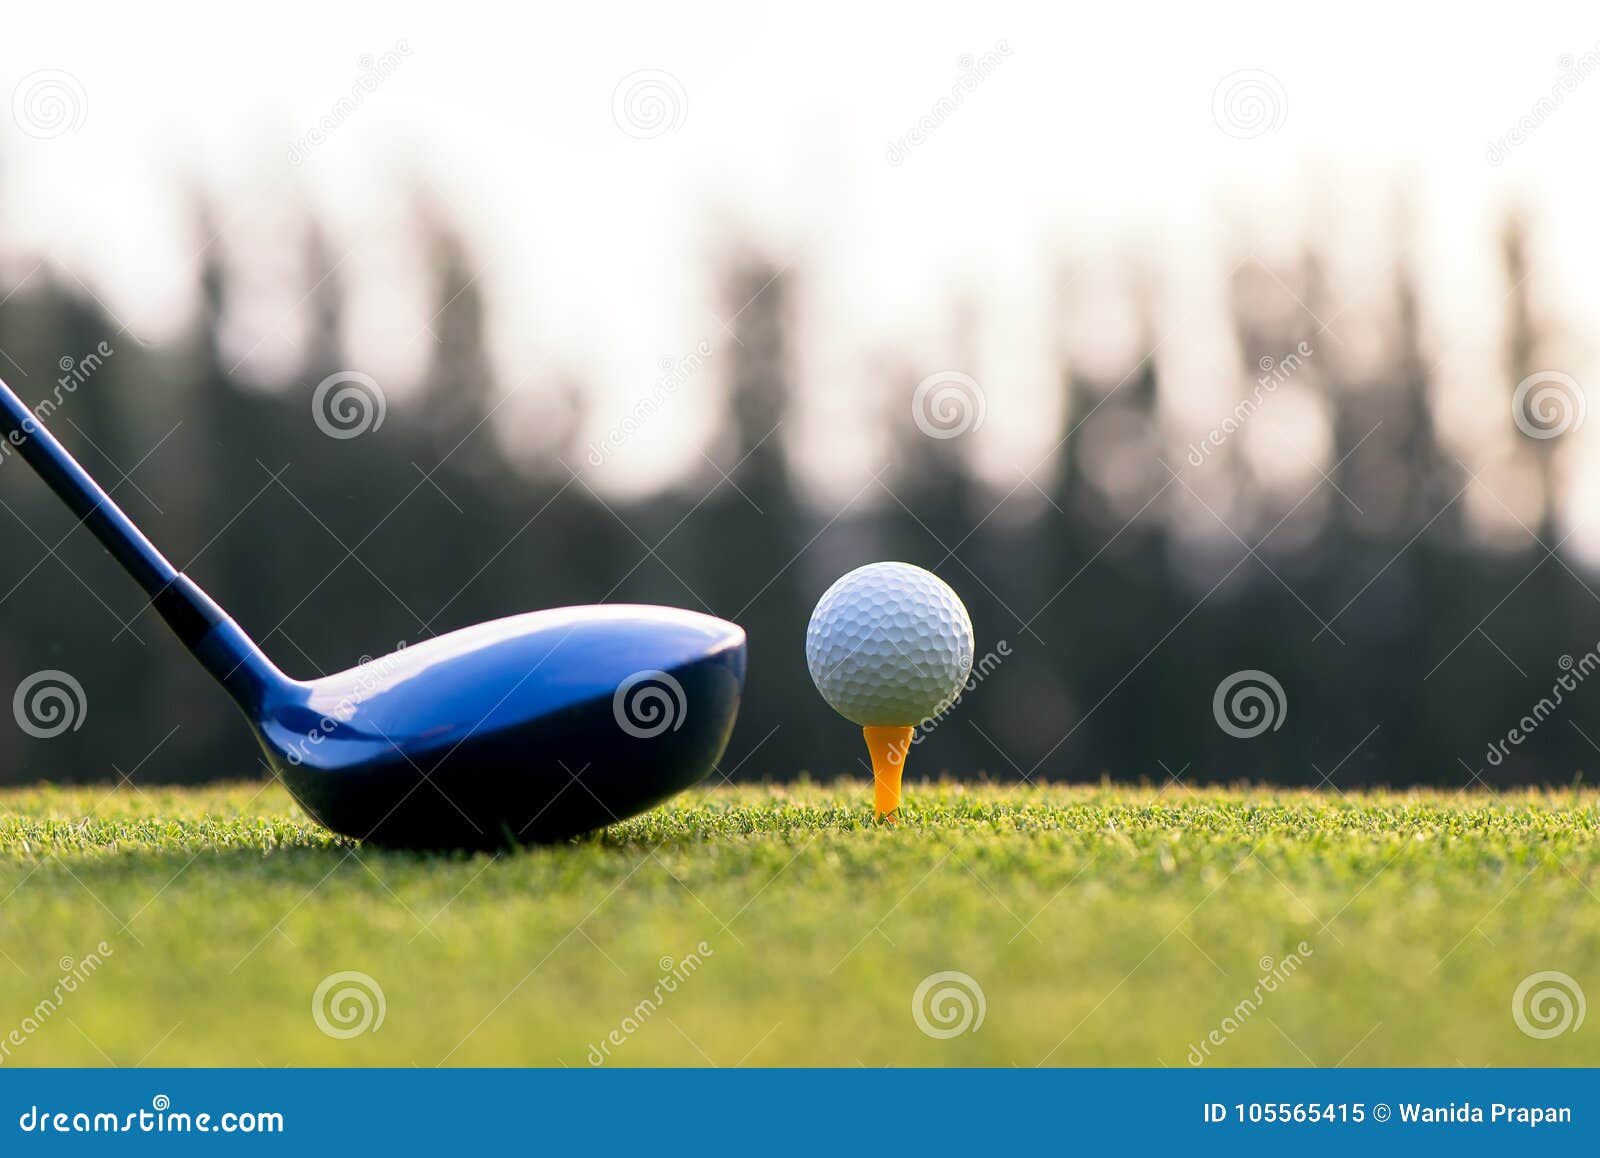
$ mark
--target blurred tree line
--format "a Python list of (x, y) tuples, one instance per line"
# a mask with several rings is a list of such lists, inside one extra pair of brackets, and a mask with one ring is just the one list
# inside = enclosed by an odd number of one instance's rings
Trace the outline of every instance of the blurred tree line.
[[(1399, 269), (1384, 369), (1356, 384), (1312, 319), (1333, 311), (1317, 253), (1287, 269), (1235, 271), (1230, 323), (1247, 367), (1311, 341), (1333, 443), (1325, 485), (1282, 498), (1259, 483), (1237, 437), (1204, 454), (1205, 489), (1161, 437), (1159, 359), (1144, 359), (1122, 380), (1098, 380), (1067, 365), (1059, 454), (1012, 505), (974, 475), (964, 440), (930, 438), (909, 418), (917, 374), (884, 377), (897, 402), (893, 467), (860, 503), (826, 511), (800, 489), (782, 428), (797, 393), (793, 285), (802, 275), (746, 252), (722, 271), (735, 339), (718, 356), (723, 419), (705, 472), (637, 502), (608, 500), (557, 463), (582, 468), (581, 402), (554, 407), (559, 423), (540, 432), (550, 469), (515, 470), (492, 432), (497, 394), (484, 344), (484, 304), (466, 252), (445, 226), (428, 225), (437, 341), (424, 389), (359, 438), (326, 438), (313, 421), (313, 388), (343, 369), (341, 280), (326, 244), (309, 234), (311, 351), (298, 372), (269, 390), (235, 380), (219, 345), (235, 286), (214, 253), (203, 259), (203, 312), (189, 340), (143, 347), (78, 286), (41, 267), (22, 284), (0, 285), (0, 373), (33, 405), (74, 376), (49, 424), (173, 560), (215, 594), (290, 674), (317, 674), (473, 622), (541, 607), (603, 600), (674, 603), (737, 619), (751, 635), (749, 694), (722, 772), (735, 780), (867, 772), (858, 731), (824, 707), (805, 671), (802, 637), (814, 600), (844, 569), (885, 557), (935, 568), (968, 602), (986, 661), (984, 679), (915, 749), (910, 774), (1016, 779), (1261, 780), (1303, 785), (1571, 782), (1600, 754), (1600, 680), (1541, 710), (1559, 676), (1600, 641), (1600, 599), (1560, 545), (1553, 438), (1523, 443), (1544, 499), (1521, 544), (1484, 543), (1463, 516), (1470, 469), (1441, 447), (1415, 284)], [(0, 780), (183, 782), (263, 774), (247, 729), (97, 546), (15, 456), (0, 463), (0, 689), (6, 701), (38, 671), (67, 671), (85, 690), (76, 726), (41, 740), (0, 713)], [(1511, 391), (1540, 361), (1523, 234), (1513, 222), (1503, 238), (1510, 346), (1495, 372)], [(1216, 690), (1240, 671), (1268, 672), (1284, 699), (1256, 701), (1276, 726), (1220, 726)], [(1264, 273), (1307, 305), (1288, 314), (1259, 308)], [(1219, 489), (1233, 496), (1225, 517), (1211, 506)]]

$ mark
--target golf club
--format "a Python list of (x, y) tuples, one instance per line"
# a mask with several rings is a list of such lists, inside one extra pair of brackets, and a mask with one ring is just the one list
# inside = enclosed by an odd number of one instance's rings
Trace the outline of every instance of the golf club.
[(711, 616), (672, 608), (631, 605), (565, 607), (511, 616), (438, 636), (345, 671), (304, 682), (288, 678), (214, 601), (164, 557), (4, 382), (0, 384), (0, 453), (19, 452), (145, 592), (155, 610), (242, 710), (274, 770), (306, 811), (333, 831), (384, 846), (411, 848), (491, 848), (559, 840), (635, 815), (707, 776), (727, 745), (740, 702), (746, 661), (745, 633), (737, 625)]

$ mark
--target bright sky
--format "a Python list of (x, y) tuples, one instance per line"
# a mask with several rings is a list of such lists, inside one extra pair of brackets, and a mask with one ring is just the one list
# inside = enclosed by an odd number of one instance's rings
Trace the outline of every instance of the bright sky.
[[(221, 248), (247, 275), (248, 295), (228, 342), (243, 369), (268, 378), (297, 364), (296, 203), (326, 219), (354, 298), (348, 362), (402, 398), (432, 343), (400, 195), (417, 179), (455, 212), (482, 264), (501, 388), (519, 393), (504, 410), (510, 442), (545, 385), (579, 378), (594, 389), (589, 438), (601, 439), (656, 390), (662, 367), (709, 343), (707, 366), (594, 473), (600, 485), (624, 492), (694, 469), (711, 422), (730, 313), (709, 276), (730, 235), (751, 237), (793, 270), (790, 294), (804, 329), (793, 440), (811, 477), (848, 495), (886, 454), (859, 401), (888, 359), (914, 377), (955, 368), (981, 383), (988, 408), (973, 444), (990, 479), (1006, 490), (1051, 446), (1061, 354), (1115, 373), (1145, 352), (1130, 325), (1123, 278), (1134, 255), (1165, 273), (1162, 364), (1182, 386), (1162, 402), (1187, 438), (1215, 425), (1246, 369), (1215, 336), (1223, 280), (1244, 249), (1283, 254), (1308, 227), (1334, 239), (1338, 339), (1359, 350), (1389, 252), (1396, 190), (1410, 198), (1435, 350), (1453, 391), (1457, 439), (1476, 454), (1508, 432), (1480, 419), (1505, 401), (1494, 341), (1500, 301), (1493, 224), (1513, 199), (1535, 208), (1547, 304), (1583, 324), (1599, 306), (1600, 20), (1592, 3), (1519, 4), (1515, 19), (1462, 18), (1391, 3), (1151, 5), (652, 3), (532, 8), (503, 4), (279, 3), (228, 12), (195, 3), (181, 19), (129, 4), (32, 4), (11, 11), (0, 47), (0, 87), (13, 107), (0, 121), (0, 249), (8, 282), (46, 260), (84, 280), (134, 333), (153, 341), (181, 329), (192, 314), (197, 237), (180, 193), (192, 181), (223, 207)], [(1290, 390), (1277, 418), (1316, 460), (1326, 440)], [(1061, 346), (1062, 268), (1087, 269), (1070, 291), (1086, 323)], [(1592, 343), (1564, 351), (1562, 369), (1583, 383), (1600, 380)], [(392, 66), (347, 117), (335, 108), (387, 55)], [(1495, 165), (1490, 146), (1528, 116), (1538, 124)], [(1579, 508), (1600, 507), (1600, 484), (1576, 487)], [(935, 105), (979, 72), (947, 117)], [(907, 148), (906, 134), (931, 115), (937, 127)], [(306, 136), (327, 116), (338, 122), (319, 144)], [(1569, 79), (1548, 117), (1535, 108)]]

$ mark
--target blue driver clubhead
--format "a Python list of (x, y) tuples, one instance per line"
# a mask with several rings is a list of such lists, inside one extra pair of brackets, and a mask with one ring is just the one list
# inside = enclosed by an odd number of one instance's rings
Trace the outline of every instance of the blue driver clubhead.
[(271, 764), (299, 803), (317, 820), (338, 833), (386, 846), (406, 848), (489, 848), (560, 840), (635, 815), (707, 776), (728, 743), (740, 702), (746, 662), (746, 635), (737, 625), (703, 614), (658, 606), (610, 605), (559, 608), (504, 618), (439, 636), (339, 673), (304, 682), (287, 678), (201, 588), (171, 565), (5, 384), (0, 381), (0, 431), (150, 596), (154, 608), (244, 712)]

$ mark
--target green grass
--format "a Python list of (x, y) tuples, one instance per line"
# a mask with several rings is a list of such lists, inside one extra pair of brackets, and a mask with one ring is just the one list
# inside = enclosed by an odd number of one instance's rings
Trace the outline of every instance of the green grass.
[[(1255, 993), (1259, 977), (1306, 942), (1298, 972), (1260, 999), (1207, 1065), (1600, 1065), (1600, 1008), (1577, 1031), (1538, 1041), (1517, 1029), (1510, 1003), (1521, 979), (1559, 969), (1600, 999), (1600, 795), (1590, 791), (1488, 795), (1331, 794), (1138, 788), (909, 786), (906, 822), (894, 830), (867, 822), (864, 784), (705, 790), (578, 843), (496, 857), (423, 857), (361, 849), (317, 829), (276, 786), (237, 785), (201, 790), (35, 790), (0, 793), (0, 1065), (548, 1064), (577, 1066), (655, 990), (662, 972), (706, 944), (700, 966), (610, 1052), (614, 1064), (1188, 1065), (1189, 1052)], [(946, 969), (975, 977), (987, 1002), (982, 1028), (947, 1039), (927, 1037), (912, 1019), (912, 996), (922, 978)], [(347, 1039), (328, 1037), (312, 1019), (312, 997), (323, 977), (350, 969), (375, 977), (387, 1002), (382, 1028)], [(62, 974), (105, 941), (103, 964), (26, 1031)]]

